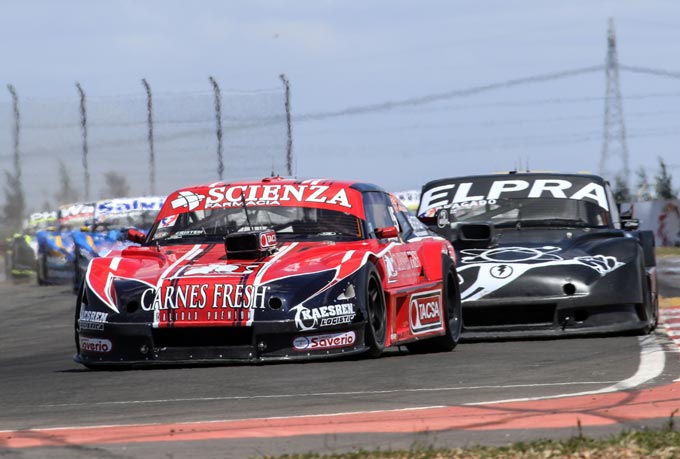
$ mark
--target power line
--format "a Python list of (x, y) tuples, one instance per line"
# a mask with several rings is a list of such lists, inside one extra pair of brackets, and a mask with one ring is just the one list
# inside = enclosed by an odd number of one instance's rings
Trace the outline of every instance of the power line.
[(619, 69), (634, 73), (649, 74), (651, 75), (667, 77), (676, 79), (680, 79), (680, 72), (671, 71), (663, 69), (658, 69), (640, 66), (633, 66), (619, 65)]
[(593, 66), (555, 72), (508, 80), (459, 90), (455, 90), (398, 100), (387, 101), (375, 104), (350, 107), (341, 110), (300, 115), (296, 120), (319, 120), (350, 115), (355, 115), (390, 110), (403, 107), (423, 105), (449, 99), (468, 96), (503, 88), (543, 82), (561, 79), (601, 71), (605, 67), (601, 65)]

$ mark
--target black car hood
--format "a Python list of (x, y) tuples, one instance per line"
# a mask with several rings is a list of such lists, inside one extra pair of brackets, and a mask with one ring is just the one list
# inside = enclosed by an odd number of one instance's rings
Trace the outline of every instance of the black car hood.
[(635, 258), (638, 250), (636, 241), (621, 230), (609, 229), (549, 229), (514, 228), (510, 229), (497, 229), (493, 243), (486, 247), (467, 248), (463, 247), (457, 251), (462, 301), (469, 301), (491, 296), (500, 289), (510, 285), (530, 270), (534, 275), (538, 269), (550, 277), (574, 278), (573, 276), (590, 278), (587, 283), (591, 283), (594, 279), (603, 277), (618, 269)]

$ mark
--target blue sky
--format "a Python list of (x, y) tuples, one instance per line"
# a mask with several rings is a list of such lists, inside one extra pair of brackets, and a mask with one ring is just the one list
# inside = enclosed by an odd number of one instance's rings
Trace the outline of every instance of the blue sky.
[[(14, 84), (22, 99), (42, 101), (75, 97), (74, 82), (79, 80), (91, 98), (143, 94), (139, 79), (147, 78), (157, 93), (196, 93), (209, 91), (207, 76), (213, 75), (226, 93), (280, 88), (279, 73), (287, 73), (292, 85), (295, 173), (301, 177), (333, 177), (371, 181), (391, 190), (417, 188), (430, 179), (507, 170), (528, 164), (531, 169), (597, 172), (601, 152), (605, 86), (604, 72), (492, 90), (473, 95), (443, 98), (424, 104), (325, 117), (320, 114), (438, 94), (521, 78), (604, 64), (607, 20), (615, 20), (621, 64), (680, 72), (680, 3), (673, 1), (440, 1), (109, 1), (3, 1), (0, 7), (0, 54), (3, 82)], [(675, 175), (680, 174), (680, 156), (677, 151), (680, 138), (680, 80), (622, 71), (621, 80), (631, 171), (645, 166), (650, 176), (657, 172), (657, 156), (663, 156)], [(0, 149), (10, 151), (9, 92), (0, 90)], [(163, 191), (215, 178), (201, 171), (161, 180)], [(7, 154), (1, 154), (4, 169), (10, 167)], [(616, 157), (608, 167), (618, 168)]]

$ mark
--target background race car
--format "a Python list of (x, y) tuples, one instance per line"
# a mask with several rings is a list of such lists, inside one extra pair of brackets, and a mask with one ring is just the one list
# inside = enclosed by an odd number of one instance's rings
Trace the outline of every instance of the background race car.
[(637, 222), (633, 220), (622, 221), (608, 183), (594, 175), (514, 173), (510, 175), (472, 176), (431, 181), (423, 187), (417, 216), (431, 228), (453, 242), (457, 255), (463, 304), (464, 338), (537, 335), (558, 335), (629, 331), (649, 332), (657, 325), (658, 309), (653, 234), (636, 230)]
[(59, 207), (57, 217), (57, 227), (39, 231), (36, 236), (38, 241), (37, 280), (39, 285), (54, 284), (68, 284), (72, 282), (73, 278), (74, 248), (73, 233), (79, 231), (92, 220), (94, 213), (94, 205), (90, 203), (76, 203)]
[(9, 278), (13, 281), (21, 281), (33, 278), (36, 273), (38, 244), (36, 236), (37, 232), (46, 229), (47, 227), (55, 225), (57, 218), (57, 211), (50, 212), (39, 212), (31, 214), (25, 223), (21, 232), (15, 234), (6, 241), (6, 251), (5, 255), (6, 267), (6, 272)]
[[(404, 343), (411, 351), (447, 351), (454, 348), (460, 336), (460, 300), (452, 244), (409, 219), (407, 209), (393, 196), (371, 184), (323, 180), (297, 181), (274, 177), (252, 182), (220, 183), (183, 189), (169, 195), (142, 247), (130, 247), (90, 261), (83, 290), (76, 303), (76, 361), (90, 367), (129, 364), (288, 360), (300, 360), (363, 353), (376, 357), (387, 347)], [(129, 236), (135, 239), (140, 234), (131, 229)]]
[(89, 231), (72, 232), (74, 245), (74, 268), (73, 285), (74, 293), (77, 293), (82, 283), (89, 261), (93, 258), (106, 255), (113, 250), (121, 250), (126, 247), (138, 244), (127, 239), (127, 230), (134, 229), (146, 233), (153, 223), (164, 202), (165, 197), (151, 197), (121, 198), (103, 200), (96, 203), (93, 219), (89, 225)]

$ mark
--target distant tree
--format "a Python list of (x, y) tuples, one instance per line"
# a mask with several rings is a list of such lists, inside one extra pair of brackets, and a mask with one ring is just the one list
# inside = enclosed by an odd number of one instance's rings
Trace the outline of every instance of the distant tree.
[(61, 159), (58, 160), (59, 166), (59, 189), (55, 196), (57, 201), (58, 205), (77, 202), (79, 198), (79, 194), (72, 184), (72, 181), (69, 172), (64, 163)]
[(114, 171), (109, 171), (104, 174), (104, 179), (105, 183), (104, 188), (102, 191), (102, 198), (116, 198), (129, 196), (130, 192), (130, 187), (125, 176)]
[(658, 199), (669, 200), (676, 199), (676, 195), (672, 187), (672, 176), (668, 172), (667, 167), (665, 163), (661, 157), (659, 157), (659, 171), (655, 177), (656, 183), (656, 194)]
[(627, 182), (623, 176), (619, 175), (615, 176), (615, 181), (613, 189), (615, 201), (618, 203), (629, 202), (631, 201), (631, 194)]
[(55, 210), (55, 208), (48, 198), (47, 199), (48, 194), (47, 190), (43, 189), (41, 189), (41, 194), (46, 197), (42, 204), (40, 208), (40, 211), (44, 211), (43, 212)]
[(4, 220), (4, 224), (12, 230), (17, 230), (21, 228), (24, 217), (25, 209), (25, 198), (22, 189), (19, 177), (5, 170), (6, 185), (4, 189), (5, 199), (5, 203), (3, 207)]
[(636, 197), (638, 201), (648, 201), (653, 199), (652, 193), (650, 188), (649, 179), (646, 172), (645, 168), (641, 165), (636, 172), (637, 179), (636, 192)]

